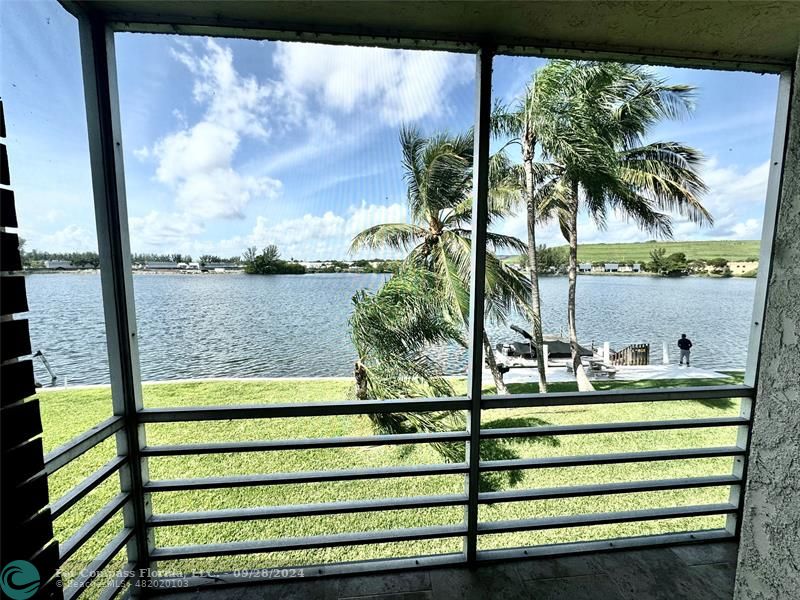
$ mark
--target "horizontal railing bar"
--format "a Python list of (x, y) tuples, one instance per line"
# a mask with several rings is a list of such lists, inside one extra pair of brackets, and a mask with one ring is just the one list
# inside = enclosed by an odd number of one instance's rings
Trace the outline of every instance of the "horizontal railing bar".
[(566, 456), (490, 461), (481, 462), (479, 470), (483, 472), (508, 470), (563, 467), (657, 461), (721, 457), (743, 455), (746, 451), (738, 446), (688, 449), (666, 450), (571, 456)]
[(94, 472), (57, 500), (50, 505), (51, 513), (53, 519), (57, 518), (106, 480), (110, 476), (118, 470), (126, 460), (126, 456), (117, 456)]
[(601, 495), (643, 492), (738, 485), (742, 483), (738, 477), (731, 475), (640, 481), (619, 482), (600, 484), (582, 485), (480, 493), (478, 503), (487, 504), (506, 502), (528, 501)]
[(64, 591), (64, 596), (65, 600), (73, 600), (81, 595), (89, 585), (120, 551), (132, 536), (135, 531), (131, 528), (126, 528), (114, 537), (104, 548), (101, 552), (81, 573)]
[(114, 579), (109, 582), (99, 596), (97, 600), (113, 600), (122, 590), (126, 582), (134, 576), (135, 572), (135, 564), (128, 562), (121, 570)]
[(722, 385), (720, 386), (704, 386), (665, 388), (652, 390), (630, 389), (618, 389), (587, 392), (557, 392), (542, 394), (486, 395), (482, 398), (482, 409), (556, 406), (573, 405), (587, 405), (617, 403), (674, 401), (744, 398), (753, 398), (756, 391), (752, 387), (741, 385)]
[(236, 542), (176, 547), (168, 547), (156, 548), (151, 554), (151, 560), (176, 560), (194, 558), (258, 553), (372, 544), (443, 538), (463, 536), (466, 532), (464, 524), (350, 533), (294, 538), (287, 538), (259, 541)]
[(59, 564), (63, 565), (85, 542), (116, 514), (129, 499), (129, 495), (123, 492), (118, 494), (113, 498), (104, 506), (74, 534), (67, 540), (63, 543), (59, 545)]
[(540, 436), (588, 434), (623, 432), (650, 431), (712, 427), (740, 426), (749, 423), (748, 419), (740, 417), (714, 417), (716, 418), (662, 420), (584, 424), (572, 425), (550, 425), (535, 427), (503, 428), (481, 429), (481, 439), (499, 439)]
[[(731, 540), (736, 538), (725, 529), (715, 529), (689, 532), (685, 532), (581, 542), (550, 544), (531, 547), (479, 550), (477, 556), (479, 562), (486, 563), (536, 557), (562, 556), (631, 549)], [(305, 579), (358, 574), (377, 574), (438, 567), (465, 565), (465, 557), (463, 553), (357, 561), (328, 564), (306, 565), (291, 568), (303, 569)], [(154, 590), (172, 591), (176, 589), (189, 590), (213, 590), (214, 588), (247, 583), (263, 583), (276, 580), (262, 568), (257, 570), (213, 573), (213, 577), (188, 575), (184, 576), (155, 577), (151, 579)]]
[(283, 506), (275, 506), (240, 509), (231, 509), (196, 512), (183, 512), (154, 515), (148, 521), (148, 526), (157, 527), (254, 520), (355, 513), (364, 512), (457, 506), (466, 505), (467, 495), (459, 494), (452, 495), (405, 497), (374, 500), (376, 499)]
[[(446, 554), (417, 556), (406, 558), (393, 558), (294, 566), (280, 568), (291, 570), (302, 570), (304, 579), (338, 576), (389, 573), (447, 566), (462, 565), (466, 562), (463, 552)], [(234, 572), (214, 572), (207, 576), (200, 576), (191, 574), (150, 578), (151, 590), (156, 591), (212, 590), (217, 587), (246, 584), (274, 582), (275, 578), (270, 569), (241, 570)]]
[(137, 412), (138, 420), (145, 423), (245, 419), (296, 417), (329, 416), (407, 412), (417, 412), (467, 410), (470, 405), (469, 400), (463, 397), (409, 400), (369, 400), (247, 405), (227, 406), (156, 408), (146, 408)]
[(256, 474), (201, 478), (150, 481), (144, 485), (144, 492), (158, 492), (245, 487), (286, 484), (374, 479), (388, 477), (404, 477), (461, 474), (468, 472), (466, 463), (452, 463), (450, 464), (422, 465), (403, 467), (391, 467), (321, 471), (303, 471), (292, 473)]
[(714, 515), (735, 513), (738, 506), (728, 503), (723, 504), (713, 504), (614, 512), (608, 513), (595, 513), (503, 521), (483, 522), (478, 524), (478, 534), (494, 534), (536, 530), (552, 529), (620, 523)]
[(106, 420), (61, 446), (46, 454), (44, 460), (46, 473), (50, 475), (107, 439), (123, 427), (124, 422), (121, 416), (115, 416)]
[(352, 437), (318, 438), (230, 442), (147, 446), (140, 452), (144, 456), (167, 456), (268, 451), (295, 450), (390, 445), (461, 442), (469, 440), (469, 434), (461, 431), (453, 432), (395, 434)]
[(625, 550), (674, 545), (715, 542), (735, 539), (734, 535), (724, 529), (707, 530), (640, 536), (602, 540), (549, 544), (531, 547), (504, 548), (478, 551), (477, 558), (479, 562), (486, 563), (541, 557), (552, 557), (601, 552)]

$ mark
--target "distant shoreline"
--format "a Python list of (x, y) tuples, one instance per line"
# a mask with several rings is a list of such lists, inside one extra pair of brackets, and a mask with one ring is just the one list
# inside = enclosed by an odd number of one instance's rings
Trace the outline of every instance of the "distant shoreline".
[[(755, 278), (732, 274), (728, 276), (705, 274), (692, 274), (673, 277), (663, 277), (654, 273), (646, 272), (579, 272), (578, 276), (610, 276), (667, 278), (676, 279), (691, 277), (710, 279), (728, 279), (732, 278), (743, 279), (753, 279)], [(243, 270), (229, 270), (221, 272), (216, 272), (212, 270), (206, 271), (151, 270), (131, 270), (134, 275), (192, 276), (208, 275), (219, 276), (245, 274)], [(101, 269), (29, 269), (20, 272), (24, 275), (78, 275), (99, 274)], [(355, 272), (344, 271), (335, 273), (321, 272), (309, 272), (296, 275), (391, 275), (391, 273), (363, 272)], [(541, 273), (538, 277), (566, 277), (566, 274), (557, 274)]]

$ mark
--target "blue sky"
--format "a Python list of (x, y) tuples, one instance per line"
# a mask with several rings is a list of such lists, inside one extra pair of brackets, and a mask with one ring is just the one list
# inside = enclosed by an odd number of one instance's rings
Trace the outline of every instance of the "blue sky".
[[(129, 218), (133, 251), (237, 255), (247, 246), (277, 243), (286, 258), (346, 258), (350, 238), (363, 228), (381, 222), (406, 220), (405, 193), (397, 133), (402, 124), (414, 125), (424, 132), (466, 130), (474, 119), (474, 59), (471, 55), (119, 33), (116, 40)], [(5, 102), (12, 181), (16, 191), (21, 233), (30, 249), (81, 250), (96, 248), (76, 22), (55, 1), (10, 2), (0, 4), (0, 93)], [(676, 140), (698, 147), (707, 157), (702, 173), (711, 190), (705, 200), (716, 220), (715, 227), (701, 229), (677, 218), (675, 225), (676, 239), (752, 239), (760, 237), (778, 77), (755, 74), (660, 68), (659, 73), (673, 81), (698, 86), (697, 106), (692, 119), (660, 124), (651, 139)], [(495, 60), (494, 95), (511, 102), (543, 60), (500, 56)], [(583, 242), (646, 240), (649, 236), (623, 220), (613, 219), (603, 232), (583, 218), (579, 233)], [(497, 226), (505, 232), (524, 236), (524, 219), (518, 215)], [(544, 227), (538, 237), (548, 245), (564, 243), (555, 227)]]

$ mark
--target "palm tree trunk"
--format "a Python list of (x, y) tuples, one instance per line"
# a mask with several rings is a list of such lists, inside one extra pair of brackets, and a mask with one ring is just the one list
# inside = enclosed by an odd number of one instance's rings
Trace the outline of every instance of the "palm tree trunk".
[(507, 394), (508, 392), (503, 380), (503, 375), (500, 371), (496, 362), (493, 350), (486, 330), (484, 328), (483, 333), (483, 346), (485, 358), (485, 361), (493, 377), (497, 393), (500, 394)]
[(577, 273), (577, 250), (578, 246), (577, 227), (578, 211), (579, 207), (578, 200), (578, 182), (572, 182), (571, 189), (570, 209), (568, 217), (569, 251), (569, 258), (568, 279), (569, 283), (568, 294), (568, 324), (573, 366), (579, 391), (593, 391), (594, 389), (582, 365), (578, 349), (578, 342), (576, 324), (576, 295)]
[(535, 140), (532, 142), (527, 135), (522, 137), (523, 151), (523, 163), (524, 167), (527, 202), (527, 254), (531, 287), (531, 324), (536, 352), (539, 381), (539, 392), (547, 393), (546, 366), (547, 357), (543, 355), (543, 335), (541, 317), (541, 301), (538, 277), (538, 261), (535, 230), (536, 210), (534, 195), (533, 163)]
[(367, 380), (368, 378), (366, 369), (360, 361), (356, 361), (354, 368), (355, 390), (356, 399), (361, 400), (367, 400), (368, 398)]

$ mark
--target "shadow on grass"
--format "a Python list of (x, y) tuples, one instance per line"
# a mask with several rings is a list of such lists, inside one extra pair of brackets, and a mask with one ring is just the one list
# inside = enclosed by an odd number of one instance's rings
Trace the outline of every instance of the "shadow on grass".
[[(684, 387), (699, 387), (738, 384), (736, 383), (742, 383), (733, 377), (726, 377), (724, 378), (711, 378), (690, 380), (684, 379), (641, 380), (637, 381), (609, 382), (599, 382), (595, 389), (653, 389)], [(736, 401), (729, 398), (723, 398), (719, 399), (699, 399), (691, 400), (706, 407), (719, 410), (723, 410), (732, 408), (736, 406)]]
[(725, 398), (720, 399), (704, 399), (696, 400), (694, 401), (706, 407), (720, 410), (733, 408), (737, 404), (733, 399)]
[[(500, 439), (489, 439), (481, 441), (480, 456), (482, 461), (515, 460), (520, 458), (520, 454), (514, 449), (514, 445), (525, 443), (538, 443), (550, 446), (557, 446), (561, 443), (554, 435), (518, 438)], [(516, 470), (488, 472), (480, 475), (479, 490), (483, 492), (497, 491), (515, 486), (522, 481), (524, 474), (522, 470)], [(522, 427), (532, 427), (550, 425), (551, 423), (542, 419), (534, 417), (508, 417), (487, 422), (482, 425), (482, 429), (500, 429)]]
[[(525, 394), (538, 393), (539, 391), (538, 383), (508, 383), (507, 387), (509, 394)], [(548, 392), (577, 392), (577, 384), (570, 382), (556, 382), (548, 384)], [(495, 393), (494, 387), (485, 393)]]
[[(664, 388), (685, 387), (696, 387), (737, 384), (742, 384), (742, 377), (737, 373), (724, 378), (688, 379), (665, 379), (622, 381), (614, 381), (608, 380), (592, 382), (596, 391), (619, 389), (647, 389), (652, 390)], [(736, 400), (723, 398), (706, 400), (700, 399), (694, 401), (709, 408), (721, 410), (733, 408), (736, 404)], [(511, 383), (507, 387), (510, 394), (525, 394), (538, 393), (538, 383)], [(549, 383), (548, 392), (577, 392), (576, 384), (568, 382)], [(494, 393), (494, 387), (491, 391), (486, 393)]]

